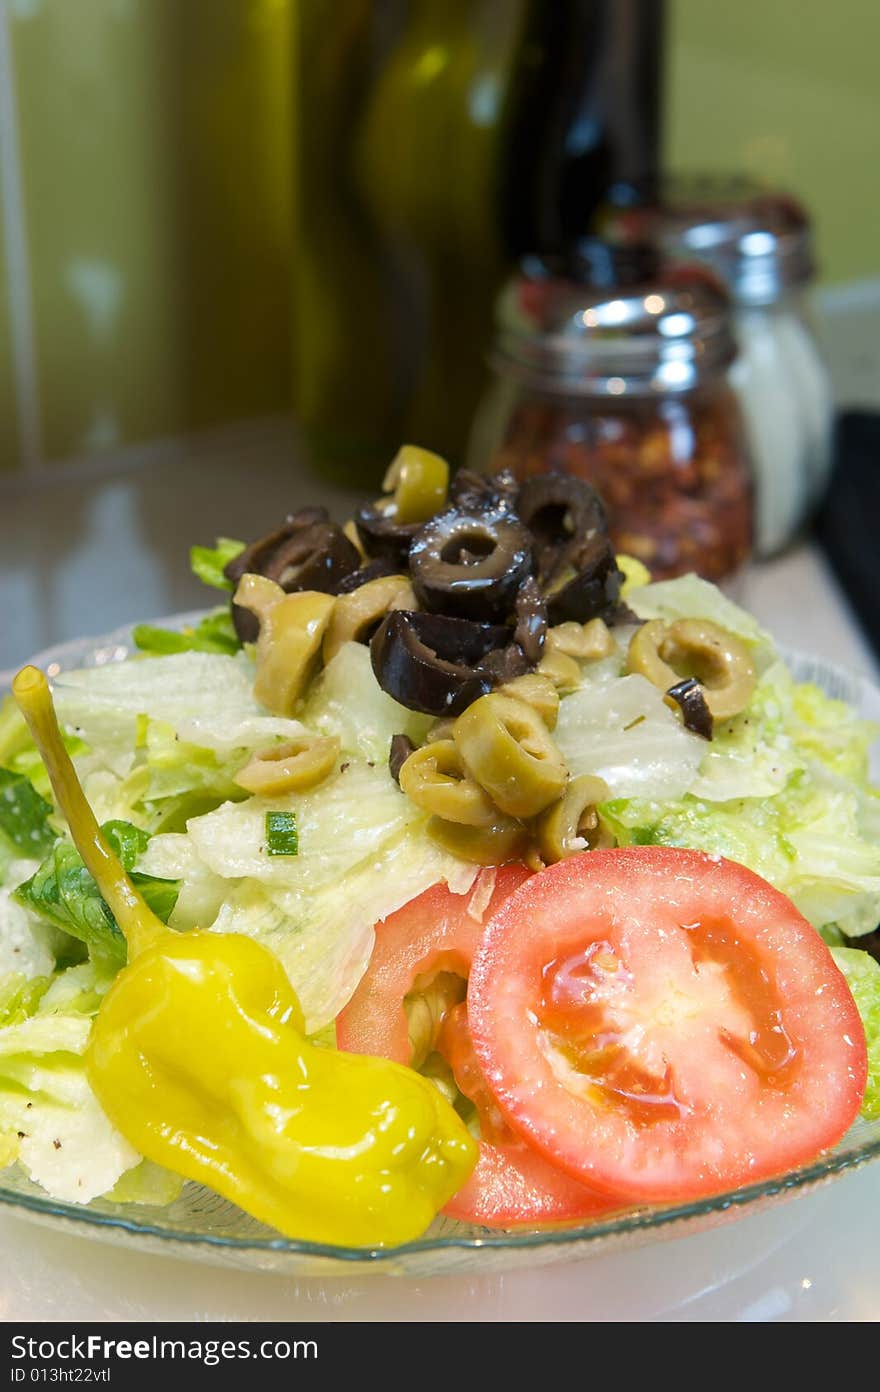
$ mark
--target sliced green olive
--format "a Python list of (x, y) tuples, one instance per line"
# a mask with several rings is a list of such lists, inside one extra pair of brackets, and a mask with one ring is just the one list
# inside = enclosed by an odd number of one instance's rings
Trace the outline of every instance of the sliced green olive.
[(501, 811), (515, 817), (535, 816), (561, 795), (568, 775), (561, 756), (538, 712), (522, 701), (494, 692), (480, 698), (459, 716), (454, 727), (454, 741), (465, 767)]
[(558, 693), (564, 695), (576, 690), (581, 686), (582, 676), (580, 666), (574, 658), (558, 649), (545, 646), (545, 650), (536, 669), (537, 673), (548, 678)]
[(383, 479), (383, 489), (388, 493), (393, 493), (393, 512), (398, 523), (418, 523), (426, 521), (443, 507), (446, 500), (449, 477), (448, 463), (442, 457), (428, 450), (412, 445), (403, 445), (398, 452)]
[(432, 743), (441, 740), (451, 740), (455, 722), (454, 718), (440, 718), (435, 721), (428, 730), (426, 737), (426, 743)]
[(340, 750), (340, 743), (337, 737), (318, 737), (307, 735), (285, 742), (253, 756), (234, 778), (234, 782), (254, 795), (273, 796), (305, 791), (320, 784), (334, 769)]
[(539, 672), (531, 672), (519, 677), (499, 688), (499, 694), (507, 695), (521, 701), (535, 709), (549, 730), (553, 730), (557, 722), (560, 700), (559, 695), (550, 677)]
[(287, 595), (273, 582), (261, 576), (247, 574), (239, 581), (233, 602), (256, 614), (261, 622), (256, 648), (257, 673), (254, 684), (254, 695), (258, 701), (274, 714), (287, 716), (291, 714), (310, 679), (320, 654), (322, 641), (336, 602), (333, 596), (314, 591), (302, 591)]
[(465, 771), (459, 752), (452, 740), (439, 740), (414, 750), (399, 768), (399, 787), (420, 808), (448, 821), (479, 828), (491, 826), (497, 819), (497, 811), (484, 791)]
[(651, 582), (651, 576), (650, 572), (643, 562), (632, 556), (626, 554), (618, 553), (616, 557), (617, 569), (622, 572), (624, 579), (621, 589), (621, 598), (625, 598), (633, 590)]
[(527, 830), (520, 822), (498, 813), (494, 822), (489, 827), (473, 827), (434, 816), (430, 818), (426, 828), (428, 836), (443, 849), (471, 863), (485, 865), (497, 865), (521, 858), (527, 848), (529, 838)]
[(616, 646), (610, 631), (602, 618), (597, 617), (583, 624), (573, 621), (568, 621), (550, 628), (546, 636), (546, 646), (549, 650), (558, 652), (582, 661), (595, 661), (610, 656), (615, 652)]
[(417, 607), (409, 580), (404, 575), (393, 575), (375, 579), (346, 594), (337, 597), (332, 616), (323, 640), (323, 659), (326, 664), (347, 641), (362, 641), (371, 637), (371, 630), (386, 613), (395, 608), (413, 609)]
[(737, 715), (748, 705), (755, 688), (756, 676), (753, 662), (745, 645), (731, 633), (710, 621), (701, 619), (686, 619), (673, 622), (653, 620), (640, 627), (631, 640), (627, 658), (627, 670), (643, 675), (665, 693), (683, 678), (694, 677), (703, 688), (707, 705), (714, 719), (722, 721)]
[(609, 789), (604, 780), (586, 773), (571, 780), (560, 799), (545, 810), (538, 819), (535, 829), (541, 856), (545, 864), (551, 864), (584, 850), (593, 849), (605, 839), (596, 807), (609, 797)]

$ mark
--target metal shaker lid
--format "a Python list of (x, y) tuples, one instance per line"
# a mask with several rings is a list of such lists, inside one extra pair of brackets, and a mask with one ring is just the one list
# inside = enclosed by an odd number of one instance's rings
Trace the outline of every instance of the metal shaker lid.
[(723, 279), (737, 305), (762, 306), (777, 302), (788, 289), (804, 285), (812, 279), (815, 270), (811, 222), (802, 204), (788, 193), (767, 190), (745, 179), (685, 178), (664, 182), (655, 208), (657, 241), (664, 254), (672, 259), (697, 259), (714, 270)]
[(686, 392), (722, 369), (735, 357), (729, 298), (718, 278), (700, 265), (660, 265), (659, 258), (642, 247), (624, 247), (585, 238), (561, 263), (547, 258), (526, 258), (502, 291), (496, 306), (496, 337), (492, 363), (498, 370), (542, 389), (578, 396), (651, 395)]

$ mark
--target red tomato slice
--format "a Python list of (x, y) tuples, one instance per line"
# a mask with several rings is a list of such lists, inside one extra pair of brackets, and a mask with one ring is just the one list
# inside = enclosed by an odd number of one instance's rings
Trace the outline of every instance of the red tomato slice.
[(784, 896), (743, 866), (692, 851), (653, 846), (587, 852), (550, 867), (523, 884), (488, 921), (470, 976), (468, 1011), (473, 1047), (492, 1093), (513, 1128), (553, 1163), (581, 1181), (634, 1202), (677, 1200), (708, 1195), (784, 1172), (812, 1159), (844, 1134), (859, 1111), (868, 1069), (864, 1032), (850, 991), (819, 935)]
[[(408, 1064), (411, 1053), (404, 1002), (418, 978), (449, 970), (466, 980), (485, 924), (517, 887), (531, 877), (523, 866), (509, 865), (481, 873), (471, 893), (457, 896), (444, 885), (434, 886), (376, 926), (376, 942), (367, 973), (337, 1021), (337, 1043), (342, 1050), (383, 1056)], [(436, 1048), (449, 1062), (461, 1090), (476, 1104), (481, 1124), (480, 1156), (474, 1173), (445, 1210), (448, 1216), (488, 1226), (537, 1225), (594, 1217), (620, 1205), (592, 1192), (550, 1164), (509, 1128), (488, 1091), (470, 1045), (464, 1003), (453, 1008), (440, 1029)]]

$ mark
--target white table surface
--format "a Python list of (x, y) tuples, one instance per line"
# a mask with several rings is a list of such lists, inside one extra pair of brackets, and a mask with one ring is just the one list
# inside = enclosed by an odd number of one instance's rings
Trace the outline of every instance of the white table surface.
[[(126, 1250), (54, 1232), (0, 1210), (0, 1320), (319, 1320), (580, 1321), (607, 1320), (875, 1320), (880, 1318), (880, 1165), (873, 1164), (760, 1215), (748, 1216), (712, 1231), (564, 1265), (498, 1275), (412, 1280), (379, 1275), (301, 1280), (225, 1270)], [(0, 669), (17, 664), (49, 643), (196, 606), (205, 598), (188, 574), (187, 549), (192, 541), (211, 542), (216, 534), (252, 537), (269, 528), (279, 515), (318, 495), (334, 503), (333, 492), (305, 479), (293, 463), (286, 432), (269, 429), (260, 440), (219, 441), (213, 448), (170, 447), (166, 456), (114, 476), (87, 474), (0, 497)], [(782, 641), (877, 675), (874, 660), (820, 559), (811, 549), (803, 547), (746, 575), (737, 596)], [(335, 495), (335, 512), (345, 515), (351, 498)]]

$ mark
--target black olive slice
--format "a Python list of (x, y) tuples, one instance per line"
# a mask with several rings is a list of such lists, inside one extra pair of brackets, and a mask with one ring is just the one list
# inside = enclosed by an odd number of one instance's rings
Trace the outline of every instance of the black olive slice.
[(462, 511), (516, 511), (519, 486), (511, 471), (505, 469), (492, 476), (482, 475), (467, 469), (459, 469), (450, 483), (449, 501)]
[(411, 544), (421, 527), (421, 523), (398, 523), (393, 513), (385, 513), (378, 505), (363, 505), (356, 510), (354, 521), (362, 546), (369, 557), (387, 560), (392, 565), (394, 572), (404, 571)]
[(540, 660), (544, 646), (548, 624), (547, 604), (534, 577), (529, 575), (521, 586), (517, 595), (515, 605), (516, 625), (514, 633), (514, 641), (520, 647), (529, 663), (533, 665)]
[(370, 649), (373, 670), (382, 689), (405, 707), (436, 716), (457, 715), (480, 696), (488, 693), (496, 682), (494, 676), (481, 665), (490, 653), (506, 645), (511, 631), (503, 626), (484, 625), (446, 616), (398, 610), (391, 613), (384, 619), (371, 640)]
[[(326, 508), (304, 508), (292, 516), (278, 529), (248, 546), (225, 567), (224, 574), (235, 583), (246, 573), (260, 574), (275, 581), (287, 594), (305, 589), (333, 593), (342, 578), (359, 567), (361, 558), (356, 548), (339, 526), (329, 520)], [(232, 603), (233, 624), (241, 641), (255, 641), (259, 631), (258, 621), (252, 613)]]
[(583, 480), (564, 474), (551, 473), (535, 476), (525, 481), (520, 489), (517, 510), (521, 520), (532, 531), (538, 576), (542, 584), (564, 567), (571, 545), (590, 541), (594, 536), (607, 534), (607, 522), (604, 507), (596, 490)]
[(532, 564), (532, 547), (529, 533), (512, 513), (470, 511), (448, 508), (423, 524), (410, 549), (409, 567), (414, 590), (421, 604), (429, 611), (481, 621), (501, 620), (511, 612), (520, 586), (530, 573)]
[(713, 739), (713, 717), (706, 701), (704, 692), (699, 682), (695, 678), (691, 677), (682, 680), (669, 688), (666, 693), (681, 709), (684, 726), (708, 741)]
[(399, 784), (400, 770), (403, 764), (416, 747), (413, 741), (406, 734), (398, 733), (393, 736), (390, 743), (389, 758), (389, 771), (395, 782)]
[(344, 576), (335, 587), (334, 593), (338, 595), (347, 594), (376, 579), (384, 578), (401, 572), (391, 562), (383, 559), (376, 559), (360, 566), (360, 568)]
[(583, 624), (596, 617), (605, 619), (611, 616), (618, 601), (625, 575), (618, 569), (613, 548), (607, 536), (595, 535), (580, 547), (572, 550), (570, 563), (576, 573), (564, 583), (554, 582), (546, 592), (548, 616), (551, 625), (573, 620)]

